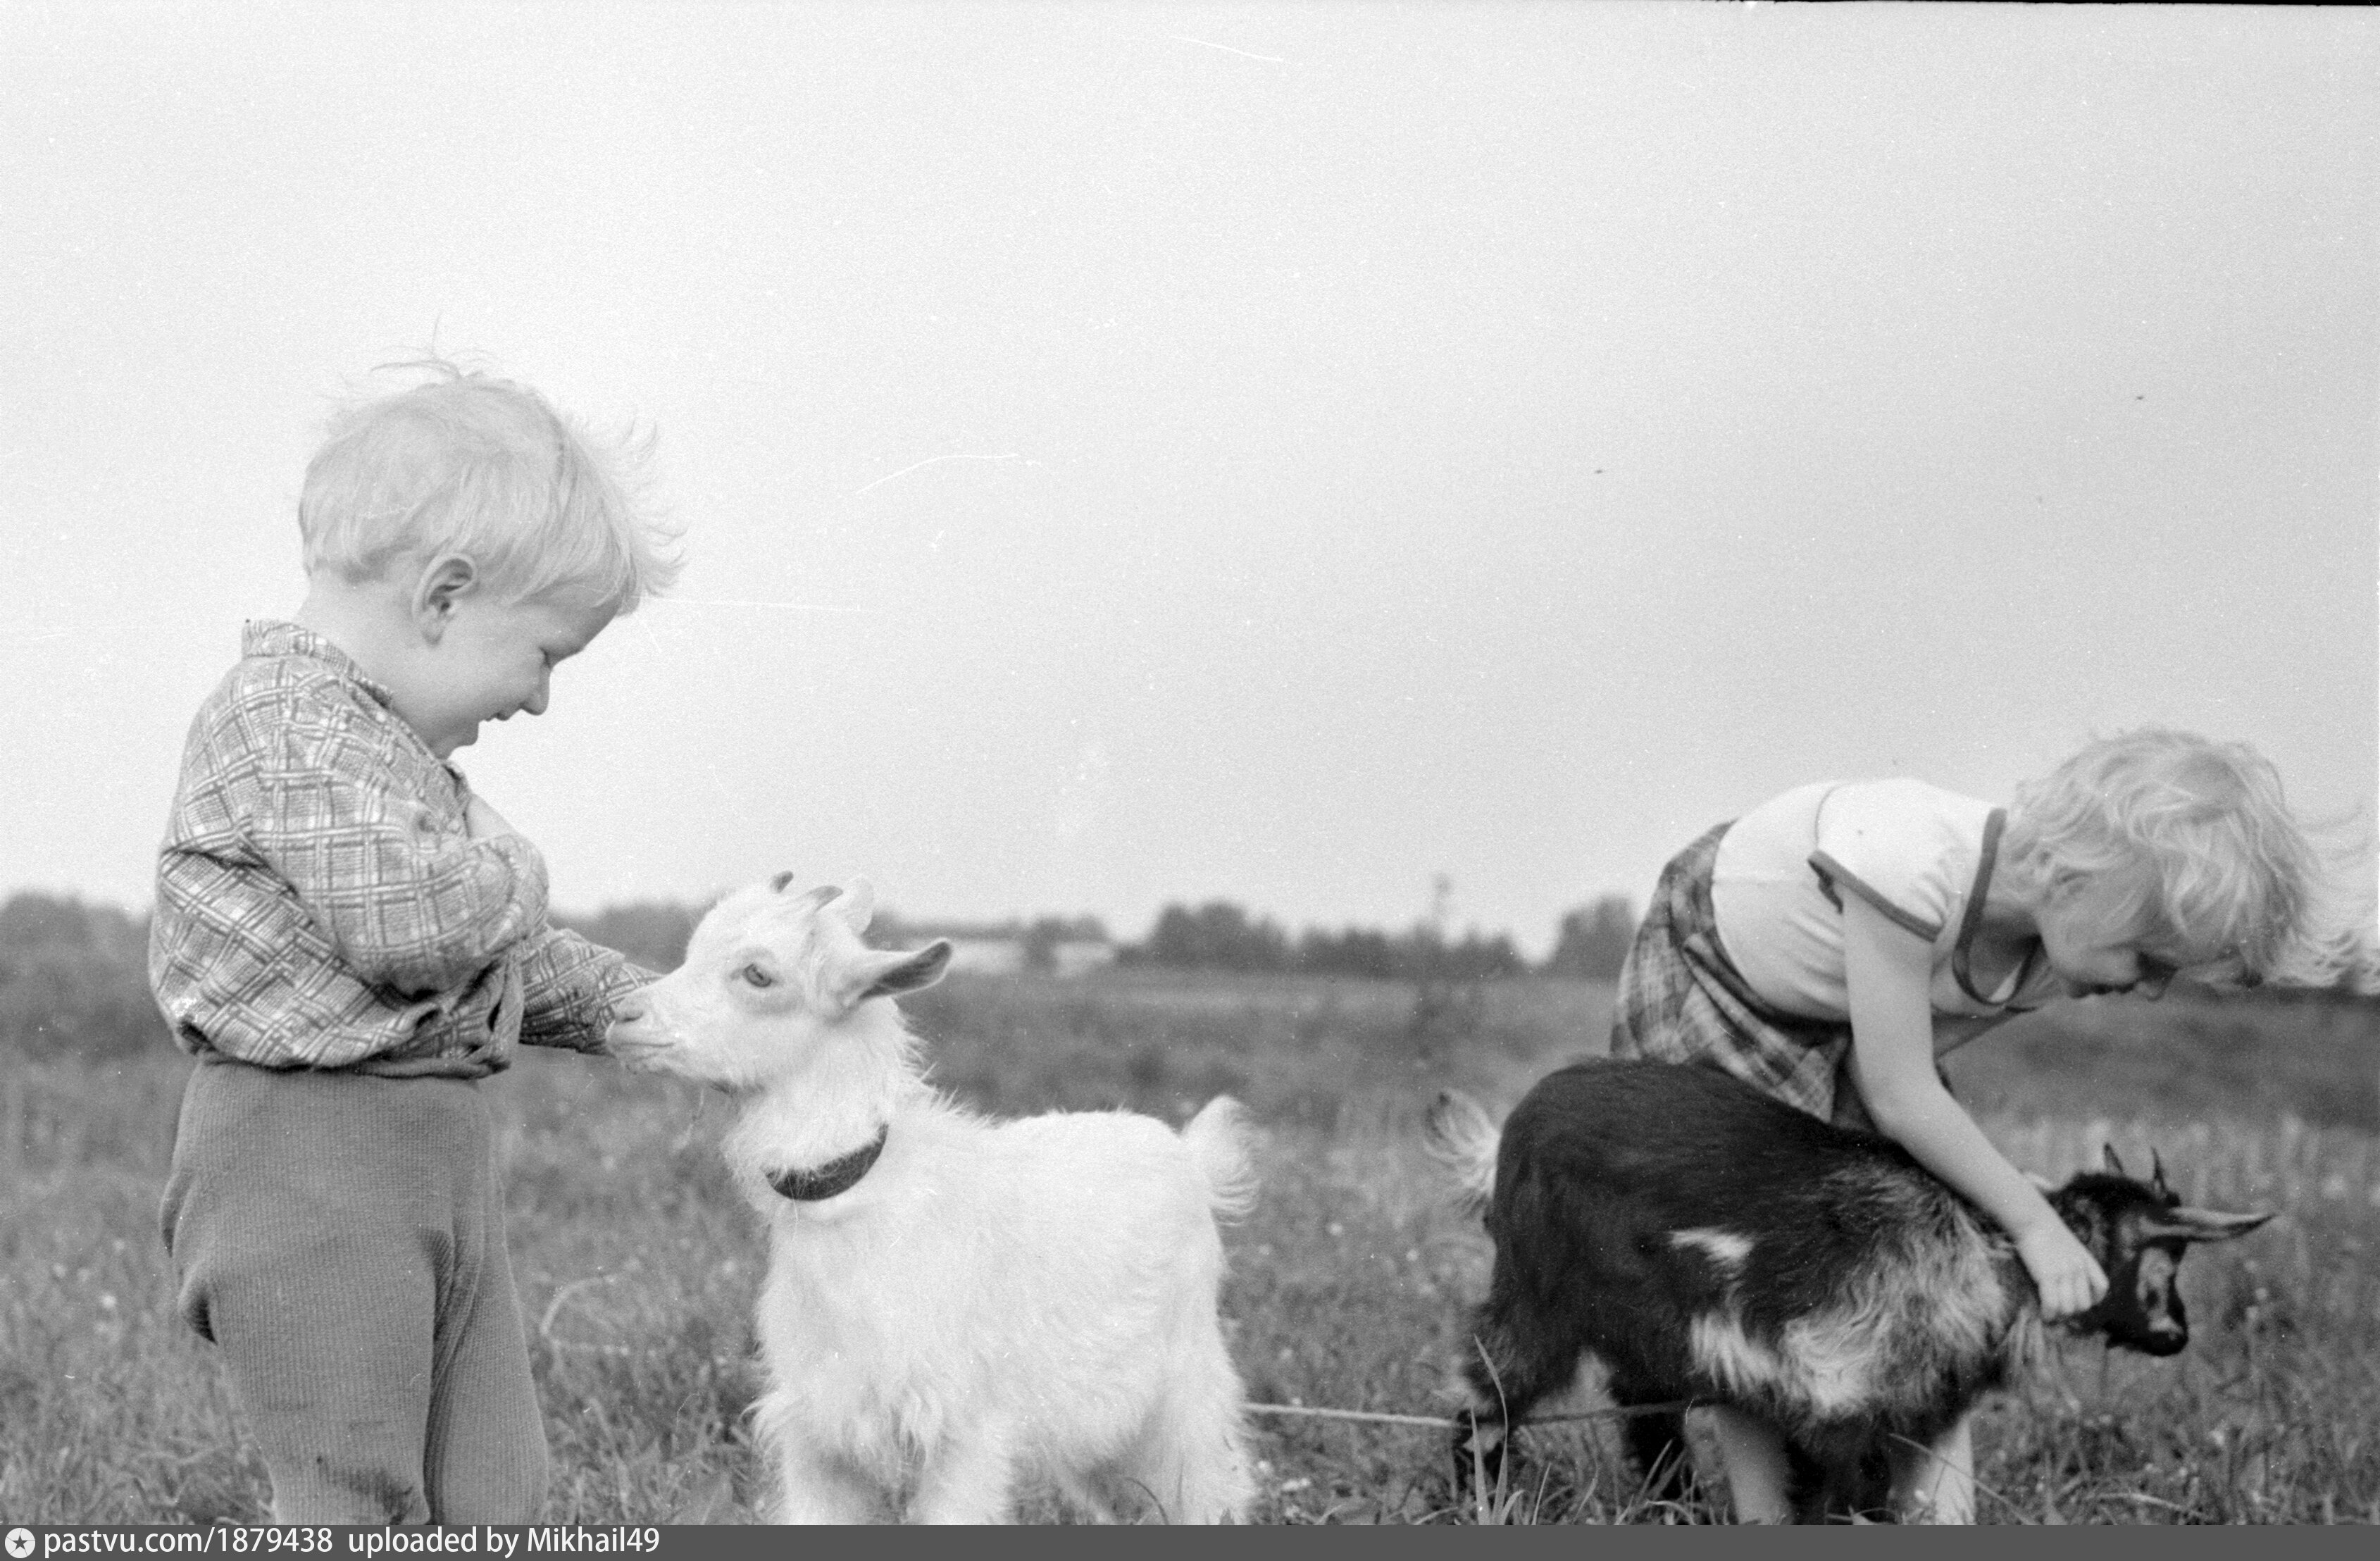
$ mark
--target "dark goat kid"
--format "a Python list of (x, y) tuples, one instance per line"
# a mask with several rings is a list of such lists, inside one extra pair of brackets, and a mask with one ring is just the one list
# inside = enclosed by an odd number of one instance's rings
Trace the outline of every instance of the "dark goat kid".
[[(1499, 1476), (1507, 1430), (1543, 1398), (1568, 1389), (1589, 1357), (1608, 1367), (1611, 1395), (1623, 1408), (1688, 1400), (1736, 1407), (1774, 1425), (1784, 1436), (1797, 1520), (1879, 1513), (1904, 1448), (1934, 1446), (2017, 1362), (2038, 1329), (2037, 1294), (2009, 1237), (1892, 1140), (1833, 1126), (1772, 1099), (1713, 1067), (1602, 1060), (1562, 1068), (1536, 1084), (1500, 1128), (1463, 1096), (1443, 1094), (1428, 1116), (1429, 1148), (1484, 1209), (1495, 1249), (1490, 1294), (1475, 1314), (1472, 1355), (1462, 1364), (1472, 1399), (1455, 1440), (1459, 1487), (1477, 1459), (1491, 1482)], [(2069, 1325), (2153, 1356), (2179, 1352), (2189, 1335), (2174, 1274), (2188, 1243), (2240, 1237), (2270, 1217), (2183, 1208), (2158, 1169), (2148, 1184), (2125, 1176), (2108, 1151), (2108, 1171), (2082, 1173), (2045, 1195), (2109, 1275), (2107, 1296)], [(1681, 1412), (1635, 1415), (1624, 1422), (1631, 1449), (1662, 1495), (1679, 1489), (1685, 1447)]]

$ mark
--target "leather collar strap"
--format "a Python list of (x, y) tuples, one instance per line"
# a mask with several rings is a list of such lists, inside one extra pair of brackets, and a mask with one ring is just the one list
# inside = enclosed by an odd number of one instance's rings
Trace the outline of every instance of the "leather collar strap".
[(858, 1149), (812, 1168), (778, 1171), (769, 1174), (766, 1180), (780, 1196), (795, 1201), (817, 1201), (833, 1198), (850, 1189), (873, 1167), (886, 1142), (890, 1125), (881, 1128), (871, 1141)]

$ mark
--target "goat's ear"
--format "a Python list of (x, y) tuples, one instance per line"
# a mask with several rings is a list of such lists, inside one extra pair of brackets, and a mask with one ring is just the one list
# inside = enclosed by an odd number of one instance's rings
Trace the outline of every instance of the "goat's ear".
[(2103, 1142), (2103, 1158), (2106, 1168), (2110, 1172), (2119, 1176), (2128, 1176), (2111, 1143)]
[(869, 998), (899, 995), (933, 984), (945, 973), (953, 951), (949, 940), (940, 939), (917, 951), (886, 951), (866, 950), (837, 970), (833, 997), (837, 1006), (846, 1010)]
[(769, 881), (772, 892), (782, 893), (785, 891), (794, 875), (791, 869), (778, 873)]
[(2179, 1205), (2151, 1218), (2146, 1227), (2150, 1234), (2162, 1237), (2177, 1237), (2191, 1242), (2216, 1242), (2237, 1238), (2256, 1229), (2274, 1217), (2270, 1212), (2259, 1213), (2234, 1213)]
[(828, 909), (849, 926), (854, 933), (864, 933), (872, 919), (875, 903), (875, 893), (871, 883), (864, 878), (855, 878), (843, 887), (839, 895), (828, 902)]
[(938, 939), (923, 948), (899, 957), (899, 962), (885, 970), (862, 995), (868, 997), (897, 995), (934, 984), (945, 974), (953, 952), (952, 944), (947, 939)]

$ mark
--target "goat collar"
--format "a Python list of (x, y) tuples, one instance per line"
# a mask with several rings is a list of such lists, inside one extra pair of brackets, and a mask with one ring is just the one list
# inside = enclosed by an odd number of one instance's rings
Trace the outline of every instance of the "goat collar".
[(858, 1149), (811, 1168), (774, 1171), (767, 1175), (768, 1183), (781, 1196), (798, 1202), (820, 1201), (838, 1196), (857, 1184), (875, 1164), (885, 1144), (890, 1125), (880, 1127), (874, 1139)]

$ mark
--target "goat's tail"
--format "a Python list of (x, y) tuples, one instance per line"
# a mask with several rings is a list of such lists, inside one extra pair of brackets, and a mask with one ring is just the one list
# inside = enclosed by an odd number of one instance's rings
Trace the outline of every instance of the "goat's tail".
[(1242, 1219), (1253, 1210), (1257, 1193), (1257, 1178), (1253, 1161), (1253, 1145), (1244, 1105), (1232, 1096), (1219, 1095), (1210, 1100), (1180, 1132), (1208, 1189), (1210, 1206), (1219, 1219)]
[(1501, 1128), (1480, 1104), (1467, 1096), (1451, 1090), (1442, 1091), (1427, 1112), (1425, 1121), (1424, 1150), (1450, 1173), (1459, 1204), (1474, 1214), (1484, 1213), (1492, 1198)]

